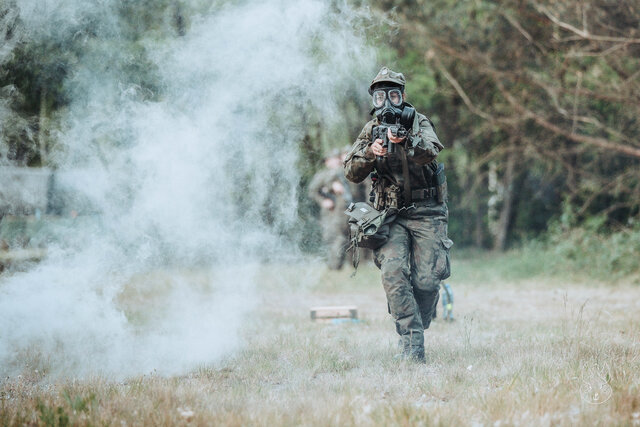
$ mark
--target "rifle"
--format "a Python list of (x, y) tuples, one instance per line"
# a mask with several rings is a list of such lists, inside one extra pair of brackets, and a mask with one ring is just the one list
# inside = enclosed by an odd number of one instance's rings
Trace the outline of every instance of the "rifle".
[[(387, 155), (395, 153), (395, 144), (390, 142), (388, 135), (388, 130), (391, 130), (392, 135), (397, 138), (402, 138), (407, 137), (409, 133), (408, 129), (412, 126), (416, 112), (414, 108), (407, 106), (405, 106), (401, 114), (394, 116), (395, 120), (395, 123), (388, 123), (384, 121), (389, 118), (385, 115), (381, 123), (372, 130), (372, 140), (374, 143), (376, 139), (381, 139), (383, 142), (382, 146), (387, 150)], [(382, 160), (383, 156), (378, 156), (378, 160)]]

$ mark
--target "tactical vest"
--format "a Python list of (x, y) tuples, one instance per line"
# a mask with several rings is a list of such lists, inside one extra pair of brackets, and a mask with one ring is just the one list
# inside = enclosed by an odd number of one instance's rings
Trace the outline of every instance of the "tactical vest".
[(373, 185), (370, 197), (370, 201), (375, 209), (380, 210), (388, 208), (397, 208), (408, 207), (412, 204), (430, 200), (434, 200), (440, 203), (444, 203), (447, 197), (446, 178), (444, 174), (444, 165), (433, 161), (424, 165), (419, 165), (407, 159), (406, 148), (401, 144), (397, 149), (394, 155), (390, 155), (386, 157), (377, 157), (375, 163), (375, 169), (371, 176)]

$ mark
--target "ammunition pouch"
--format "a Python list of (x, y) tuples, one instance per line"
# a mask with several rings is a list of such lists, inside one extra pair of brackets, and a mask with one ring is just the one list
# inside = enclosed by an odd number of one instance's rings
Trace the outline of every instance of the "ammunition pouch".
[(384, 201), (384, 208), (388, 210), (389, 209), (398, 209), (402, 204), (401, 188), (396, 185), (390, 185), (385, 187), (383, 191)]
[(374, 196), (373, 207), (376, 210), (381, 211), (387, 209), (399, 209), (402, 204), (402, 199), (401, 188), (395, 184), (385, 185), (381, 182), (378, 182), (373, 189)]

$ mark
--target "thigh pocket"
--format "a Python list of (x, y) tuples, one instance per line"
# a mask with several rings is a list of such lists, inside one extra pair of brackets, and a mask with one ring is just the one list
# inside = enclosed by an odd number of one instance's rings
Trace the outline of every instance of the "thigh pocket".
[(444, 237), (436, 244), (434, 256), (435, 262), (433, 271), (433, 275), (436, 280), (442, 280), (447, 279), (450, 275), (450, 249), (453, 245), (453, 241), (446, 237)]

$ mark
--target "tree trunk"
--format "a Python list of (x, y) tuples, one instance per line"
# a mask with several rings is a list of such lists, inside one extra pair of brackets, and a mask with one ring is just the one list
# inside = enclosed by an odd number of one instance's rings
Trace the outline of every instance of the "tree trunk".
[[(475, 222), (473, 232), (473, 237), (474, 245), (478, 248), (484, 248), (486, 240), (486, 229), (485, 220), (487, 213), (486, 198), (476, 196), (476, 202), (475, 200), (476, 209)], [(487, 185), (486, 180), (486, 176), (480, 172), (480, 178), (483, 182), (477, 187), (479, 188), (486, 189)]]
[(182, 6), (180, 1), (174, 1), (174, 11), (173, 18), (174, 24), (177, 34), (181, 37), (186, 34), (186, 30), (185, 19), (182, 10)]
[(513, 202), (513, 189), (515, 177), (515, 168), (517, 160), (517, 155), (515, 144), (513, 140), (510, 144), (510, 149), (507, 156), (506, 168), (504, 178), (504, 196), (497, 226), (497, 230), (494, 243), (494, 250), (499, 251), (504, 251), (506, 247), (508, 233), (511, 221)]
[(48, 153), (47, 140), (48, 125), (47, 112), (47, 91), (43, 88), (40, 94), (40, 107), (38, 127), (38, 142), (40, 161), (40, 166), (46, 166), (47, 164)]

